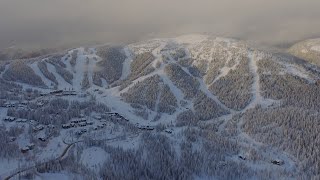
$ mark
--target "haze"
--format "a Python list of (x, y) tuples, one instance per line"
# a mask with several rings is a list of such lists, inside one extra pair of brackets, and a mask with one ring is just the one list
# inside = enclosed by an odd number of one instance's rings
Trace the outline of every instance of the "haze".
[(243, 39), (267, 45), (286, 45), (302, 39), (320, 36), (320, 0), (209, 0), (124, 0), (36, 0), (0, 0), (0, 48), (15, 46), (26, 48), (33, 48), (56, 47), (64, 45), (89, 44), (95, 43), (135, 41), (155, 36), (172, 36), (189, 33), (211, 33), (216, 35)]

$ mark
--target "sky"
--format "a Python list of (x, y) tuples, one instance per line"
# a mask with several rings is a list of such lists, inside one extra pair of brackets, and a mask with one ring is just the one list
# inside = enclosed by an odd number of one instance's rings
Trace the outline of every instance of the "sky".
[(89, 0), (0, 0), (0, 49), (15, 45), (21, 47), (53, 47), (65, 45), (116, 42), (127, 42), (136, 41), (152, 37), (170, 37), (182, 34), (195, 33), (208, 33), (224, 37), (232, 37), (268, 45), (284, 45), (308, 38), (320, 37), (320, 0), (314, 0)]

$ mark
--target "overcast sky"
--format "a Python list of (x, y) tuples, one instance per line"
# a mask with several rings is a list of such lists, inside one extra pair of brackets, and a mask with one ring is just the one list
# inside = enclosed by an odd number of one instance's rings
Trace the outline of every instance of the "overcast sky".
[(270, 44), (289, 43), (298, 40), (311, 37), (320, 37), (320, 0), (315, 0), (0, 0), (0, 48), (8, 47), (12, 45), (36, 47), (52, 47), (64, 44), (101, 42), (138, 40), (153, 36), (172, 36), (178, 34), (201, 32), (213, 33), (217, 35), (245, 39)]

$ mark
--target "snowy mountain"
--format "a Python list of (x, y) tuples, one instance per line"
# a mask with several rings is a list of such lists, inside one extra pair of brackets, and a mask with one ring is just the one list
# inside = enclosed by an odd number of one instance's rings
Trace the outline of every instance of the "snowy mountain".
[(298, 58), (304, 59), (308, 61), (313, 64), (320, 66), (320, 39), (310, 39), (294, 44), (288, 51), (288, 52), (295, 56), (300, 57)]
[[(87, 137), (79, 140), (85, 144), (76, 146), (76, 152), (83, 152), (81, 160), (97, 168), (89, 168), (82, 164), (82, 168), (98, 177), (117, 179), (132, 179), (137, 176), (162, 179), (231, 178), (302, 178), (319, 177), (320, 152), (317, 150), (320, 144), (319, 129), (320, 68), (303, 60), (287, 55), (274, 54), (256, 49), (245, 42), (232, 39), (212, 37), (204, 35), (187, 35), (174, 38), (156, 39), (125, 45), (107, 45), (92, 47), (82, 47), (51, 55), (28, 59), (17, 59), (0, 62), (0, 86), (2, 103), (27, 100), (48, 103), (32, 110), (33, 114), (11, 107), (3, 108), (7, 115), (18, 118), (33, 119), (42, 124), (60, 126), (56, 136), (51, 137), (50, 143), (32, 153), (45, 155), (46, 148), (55, 148), (60, 141), (72, 132), (61, 129), (62, 124), (71, 123), (62, 127), (72, 127), (71, 120), (83, 112), (89, 119), (108, 112), (103, 118), (113, 117), (112, 112), (126, 120), (126, 124), (110, 121), (108, 136), (117, 138), (117, 135), (129, 134), (126, 142), (121, 139), (113, 144), (99, 144), (99, 137), (106, 133), (91, 132)], [(309, 43), (306, 50), (300, 51), (313, 57), (318, 51), (316, 44)], [(92, 160), (83, 160), (92, 156), (92, 150), (106, 158), (97, 164)], [(25, 95), (14, 99), (13, 93)], [(164, 155), (163, 162), (156, 158)], [(156, 176), (161, 169), (163, 176)], [(119, 147), (122, 151), (116, 151), (113, 147)], [(181, 169), (173, 168), (181, 163)], [(77, 96), (68, 96), (71, 91)], [(135, 167), (131, 167), (131, 162), (136, 162)], [(300, 45), (292, 48), (296, 52)], [(154, 130), (145, 134), (143, 130)], [(56, 109), (55, 116), (51, 109)], [(309, 60), (313, 63), (318, 64), (313, 60)], [(33, 109), (29, 104), (27, 108)], [(149, 163), (146, 159), (152, 159)]]

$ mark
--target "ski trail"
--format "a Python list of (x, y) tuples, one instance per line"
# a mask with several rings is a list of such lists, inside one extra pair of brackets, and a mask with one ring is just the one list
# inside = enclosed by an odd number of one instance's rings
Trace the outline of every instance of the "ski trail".
[(179, 108), (181, 106), (180, 103), (180, 102), (184, 100), (184, 93), (175, 85), (174, 84), (165, 74), (164, 72), (160, 73), (159, 75), (165, 84), (169, 86), (171, 92), (173, 93), (177, 100)]
[(214, 96), (208, 89), (204, 82), (199, 78), (197, 78), (197, 79), (200, 84), (200, 89), (203, 93), (207, 94), (205, 95), (211, 99), (221, 107), (226, 110), (227, 110), (231, 113), (232, 113), (235, 111), (229, 108), (220, 101), (217, 97), (218, 96)]
[(94, 57), (89, 57), (88, 55), (87, 59), (88, 58), (87, 70), (87, 74), (89, 81), (90, 87), (94, 86), (93, 85), (93, 73), (95, 69), (96, 65), (96, 63), (93, 58)]
[(3, 74), (7, 71), (10, 65), (11, 64), (7, 64), (6, 63), (5, 68), (0, 74), (0, 77), (3, 78)]
[(86, 56), (84, 54), (84, 48), (79, 48), (75, 67), (74, 68), (75, 71), (74, 72), (73, 85), (75, 89), (80, 90), (82, 89), (81, 84), (84, 77), (84, 74), (87, 68), (86, 67)]
[(133, 60), (133, 57), (131, 52), (130, 51), (129, 47), (125, 47), (124, 50), (125, 54), (127, 58), (125, 60), (123, 64), (122, 73), (121, 78), (120, 76), (120, 80), (123, 80), (127, 78), (131, 72), (131, 68), (130, 67)]
[[(242, 130), (242, 128), (245, 122), (243, 118), (239, 118), (236, 126), (238, 134), (232, 138), (237, 142), (243, 146), (248, 148), (257, 150), (260, 154), (262, 158), (256, 162), (246, 161), (246, 164), (251, 167), (252, 166), (257, 166), (257, 168), (264, 168), (268, 166), (272, 167), (273, 165), (269, 161), (276, 159), (281, 159), (286, 163), (280, 167), (290, 171), (294, 171), (296, 167), (295, 159), (289, 155), (287, 153), (277, 149), (278, 148), (267, 147), (262, 143), (257, 141), (252, 137)], [(250, 109), (254, 108), (262, 102), (265, 101), (264, 100), (260, 93), (260, 79), (258, 73), (258, 68), (256, 62), (257, 62), (257, 58), (253, 51), (249, 49), (248, 53), (249, 63), (249, 67), (250, 71), (253, 75), (252, 94), (253, 97), (251, 102), (246, 108), (239, 112), (237, 112), (233, 115), (239, 113), (243, 114)], [(227, 120), (219, 127), (219, 132), (221, 133), (225, 127), (225, 126), (230, 119), (232, 119), (232, 115), (230, 117), (226, 117)]]
[(256, 63), (257, 61), (257, 59), (253, 51), (251, 50), (249, 50), (248, 54), (249, 62), (249, 66), (250, 72), (251, 72), (253, 76), (252, 93), (252, 100), (250, 104), (245, 108), (245, 111), (249, 109), (251, 109), (257, 106), (263, 99), (260, 93), (260, 78), (258, 72), (258, 68)]
[(57, 82), (59, 83), (58, 86), (61, 89), (66, 89), (64, 88), (68, 89), (72, 88), (72, 85), (65, 81), (65, 80), (61, 75), (57, 73), (55, 66), (49, 63), (45, 63), (47, 64), (48, 71), (52, 73), (56, 78)]
[(229, 57), (224, 67), (220, 69), (220, 73), (219, 74), (208, 86), (208, 87), (212, 85), (219, 80), (227, 75), (228, 75), (228, 74), (231, 70), (235, 70), (240, 63), (239, 59), (237, 57), (236, 64), (231, 67), (228, 67), (226, 66), (228, 62), (229, 62), (232, 57)]
[(40, 77), (47, 87), (51, 87), (52, 89), (52, 84), (56, 84), (44, 76), (40, 69), (39, 68), (37, 64), (37, 62), (33, 62), (35, 63), (29, 64), (29, 65), (35, 73), (37, 75)]

